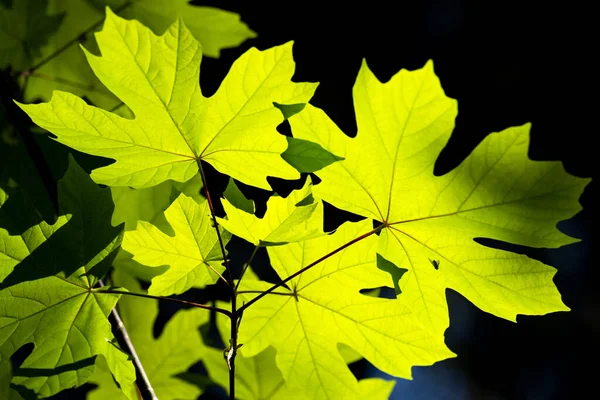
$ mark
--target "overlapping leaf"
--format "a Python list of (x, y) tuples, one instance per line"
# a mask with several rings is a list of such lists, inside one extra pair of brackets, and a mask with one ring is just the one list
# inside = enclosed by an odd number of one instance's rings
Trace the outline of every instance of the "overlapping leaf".
[(299, 177), (298, 172), (280, 157), (287, 145), (285, 138), (274, 129), (282, 119), (281, 113), (273, 105), (273, 101), (295, 103), (308, 101), (317, 85), (291, 83), (294, 66), (291, 51), (291, 43), (261, 52), (252, 48), (236, 61), (216, 94), (208, 99), (202, 96), (198, 83), (199, 69), (202, 52), (199, 44), (179, 19), (160, 38), (136, 21), (126, 21), (108, 11), (104, 27), (97, 37), (102, 57), (86, 54), (92, 68), (101, 81), (133, 111), (135, 119), (126, 119), (104, 110), (87, 105), (83, 100), (69, 93), (55, 92), (50, 103), (21, 106), (37, 124), (55, 134), (58, 141), (83, 152), (115, 159), (115, 163), (93, 171), (92, 178), (98, 182), (113, 186), (149, 187), (168, 180), (185, 182), (198, 172), (198, 160), (207, 161), (220, 171), (248, 184), (268, 189), (267, 175), (295, 179)]
[(110, 6), (112, 10), (122, 9), (121, 16), (128, 19), (136, 19), (156, 32), (164, 32), (178, 17), (182, 18), (188, 28), (197, 40), (202, 44), (203, 54), (209, 57), (219, 57), (221, 49), (236, 47), (248, 39), (256, 37), (256, 33), (249, 29), (247, 25), (241, 21), (239, 15), (232, 12), (211, 7), (191, 5), (188, 0), (172, 0), (168, 2), (161, 0), (140, 0), (136, 1), (118, 0), (88, 0), (104, 13), (104, 6)]
[[(170, 267), (165, 273), (154, 278), (149, 289), (150, 294), (163, 296), (182, 293), (194, 286), (199, 287), (215, 283), (224, 269), (222, 264), (223, 258), (216, 233), (214, 229), (207, 200), (198, 205), (193, 199), (181, 194), (165, 212), (166, 220), (175, 232), (175, 236), (170, 236), (151, 223), (139, 221), (136, 230), (126, 232), (123, 241), (123, 249), (134, 255), (133, 259), (143, 265), (154, 267), (165, 265)], [(225, 243), (230, 236), (224, 235)]]
[(0, 69), (10, 65), (16, 72), (30, 66), (33, 60), (40, 57), (42, 48), (53, 34), (58, 30), (64, 17), (64, 13), (48, 13), (48, 0), (21, 0), (15, 2), (10, 9), (0, 4)]
[[(128, 2), (117, 0), (113, 1), (91, 0), (51, 0), (48, 9), (52, 16), (65, 15), (55, 35), (37, 35), (36, 41), (42, 38), (49, 40), (49, 44), (40, 49), (40, 54), (21, 66), (13, 65), (17, 69), (28, 68), (51, 56), (56, 55), (31, 75), (25, 90), (25, 100), (29, 102), (39, 98), (50, 100), (53, 90), (65, 90), (87, 98), (99, 107), (110, 109), (118, 105), (118, 100), (96, 77), (90, 68), (84, 55), (76, 42), (57, 55), (58, 50), (94, 26), (100, 26), (105, 14), (105, 5), (110, 5), (115, 12), (125, 17), (138, 20), (156, 32), (162, 33), (179, 15), (185, 21), (193, 35), (202, 43), (205, 56), (218, 57), (221, 49), (235, 46), (256, 35), (240, 19), (238, 14), (209, 7), (193, 6), (182, 0), (165, 2), (156, 0), (140, 0)], [(93, 38), (89, 35), (81, 38), (83, 44), (87, 49), (94, 50), (98, 47)], [(26, 5), (27, 1), (18, 1), (17, 4), (24, 3), (26, 8), (16, 11), (43, 12), (45, 7)], [(24, 17), (28, 12), (20, 12)]]
[[(113, 338), (107, 316), (118, 300), (118, 295), (97, 292), (94, 288), (98, 278), (106, 271), (120, 243), (120, 229), (110, 226), (112, 207), (109, 190), (98, 188), (71, 158), (69, 169), (59, 184), (59, 201), (62, 217), (53, 225), (42, 223), (17, 236), (10, 236), (5, 230), (0, 230), (2, 269), (0, 288), (0, 364), (7, 361), (14, 352), (30, 342), (35, 345), (31, 353), (13, 374), (12, 384), (26, 391), (33, 391), (41, 397), (47, 397), (65, 389), (85, 383), (94, 370), (94, 361), (97, 355), (105, 355), (109, 361), (113, 359), (109, 346)], [(113, 371), (116, 379), (127, 386), (126, 367)]]
[(429, 62), (423, 69), (411, 72), (402, 70), (386, 84), (380, 83), (364, 63), (361, 68), (353, 92), (358, 128), (358, 135), (352, 139), (344, 135), (322, 111), (309, 105), (304, 111), (290, 118), (294, 136), (315, 142), (344, 159), (317, 172), (322, 182), (314, 188), (314, 194), (339, 208), (382, 222), (386, 227), (380, 236), (380, 254), (400, 267), (408, 270), (400, 283), (403, 297), (424, 323), (442, 331), (448, 326), (448, 313), (445, 298), (445, 288), (456, 289), (481, 309), (514, 321), (517, 314), (540, 314), (567, 309), (552, 281), (555, 272), (553, 268), (524, 256), (482, 246), (473, 240), (479, 236), (533, 247), (556, 247), (575, 241), (556, 229), (556, 222), (572, 217), (580, 208), (577, 200), (588, 181), (568, 175), (559, 162), (534, 162), (527, 157), (529, 125), (512, 128), (488, 136), (458, 168), (440, 178), (433, 175), (434, 162), (450, 136), (457, 111), (456, 102), (446, 97)]
[[(302, 391), (294, 390), (287, 386), (275, 362), (276, 353), (273, 347), (269, 347), (253, 357), (244, 357), (241, 350), (236, 357), (236, 398), (243, 400), (311, 400)], [(229, 371), (223, 357), (223, 351), (212, 348), (206, 348), (202, 363), (207, 367), (210, 378), (228, 391), (229, 387)], [(379, 379), (363, 379), (358, 382), (358, 399), (380, 400), (388, 399), (395, 382)], [(225, 325), (225, 319), (217, 315), (217, 325)]]
[[(392, 285), (389, 275), (377, 268), (375, 253), (377, 238), (374, 234), (318, 264), (288, 283), (289, 289), (281, 288), (246, 309), (240, 329), (239, 342), (244, 345), (240, 350), (246, 356), (254, 356), (271, 345), (277, 350), (276, 362), (288, 387), (301, 391), (310, 399), (346, 399), (361, 398), (356, 378), (352, 375), (338, 349), (338, 343), (346, 344), (381, 370), (396, 376), (410, 378), (412, 365), (428, 365), (454, 355), (445, 346), (441, 335), (435, 335), (415, 318), (405, 302), (401, 300), (378, 298), (361, 294), (360, 290)], [(301, 242), (267, 248), (272, 266), (280, 277), (284, 278), (370, 229), (371, 221), (365, 220), (358, 223), (345, 223), (334, 234)], [(261, 281), (243, 280), (239, 288), (245, 302), (255, 296), (255, 292), (265, 290), (271, 285)]]
[(314, 200), (311, 196), (311, 185), (308, 179), (303, 188), (291, 192), (287, 199), (279, 196), (271, 196), (267, 203), (267, 211), (262, 219), (235, 207), (225, 198), (222, 203), (228, 219), (218, 218), (218, 223), (231, 233), (257, 246), (275, 245), (306, 240), (312, 238), (323, 235), (323, 207), (322, 202)]
[[(156, 300), (127, 296), (119, 301), (119, 311), (121, 317), (157, 397), (162, 400), (179, 399), (195, 399), (202, 393), (198, 387), (175, 376), (186, 371), (203, 356), (204, 348), (198, 328), (209, 321), (209, 312), (198, 308), (179, 311), (167, 322), (162, 333), (158, 339), (154, 339), (153, 330), (154, 322), (158, 314), (158, 304)], [(100, 386), (89, 393), (88, 399), (102, 399), (125, 400), (125, 394), (118, 391), (105, 368), (99, 370), (90, 381)], [(132, 292), (141, 293), (142, 291), (138, 283), (131, 277), (118, 271), (113, 276), (113, 284), (128, 288)]]

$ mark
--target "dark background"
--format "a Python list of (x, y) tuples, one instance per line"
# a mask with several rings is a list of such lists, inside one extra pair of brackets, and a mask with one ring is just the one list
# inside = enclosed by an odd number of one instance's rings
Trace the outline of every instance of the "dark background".
[[(573, 2), (551, 6), (545, 3), (517, 1), (489, 2), (451, 0), (396, 2), (376, 1), (334, 4), (326, 1), (280, 2), (220, 1), (194, 1), (236, 12), (259, 36), (236, 48), (223, 51), (220, 60), (204, 58), (201, 73), (201, 84), (205, 95), (213, 94), (235, 59), (252, 46), (265, 49), (294, 39), (294, 55), (297, 65), (294, 81), (321, 81), (312, 103), (324, 109), (343, 131), (352, 136), (356, 133), (351, 91), (363, 57), (379, 79), (384, 82), (402, 68), (419, 69), (431, 58), (447, 95), (458, 100), (459, 114), (451, 140), (436, 164), (436, 174), (441, 175), (455, 167), (487, 134), (527, 122), (533, 122), (530, 158), (537, 160), (560, 160), (571, 174), (582, 177), (594, 177), (595, 154), (592, 139), (597, 133), (597, 113), (593, 113), (592, 58), (595, 51), (585, 17), (592, 12)], [(563, 231), (583, 241), (558, 249), (532, 250), (510, 245), (511, 250), (525, 253), (559, 269), (555, 281), (571, 311), (538, 317), (519, 317), (517, 324), (483, 313), (454, 291), (448, 291), (451, 325), (446, 334), (446, 343), (459, 357), (425, 368), (414, 368), (414, 381), (398, 380), (392, 399), (568, 399), (594, 393), (591, 389), (597, 368), (591, 355), (597, 351), (600, 328), (600, 296), (592, 287), (598, 274), (592, 263), (591, 228), (595, 182), (591, 182), (580, 199), (584, 209), (572, 219), (559, 225)], [(359, 362), (351, 367), (358, 377), (380, 376), (367, 362)], [(335, 226), (350, 216), (327, 207), (326, 223)], [(80, 398), (89, 385), (59, 394), (56, 399)], [(155, 333), (160, 335), (161, 325), (175, 311), (161, 306), (161, 317)], [(222, 190), (226, 182), (215, 173), (210, 173), (211, 187)], [(52, 159), (53, 146), (38, 138), (47, 158)], [(191, 294), (207, 300), (216, 293), (210, 290)], [(231, 244), (248, 253), (251, 249), (238, 241)], [(209, 391), (202, 399), (214, 398), (217, 392)], [(266, 193), (246, 191), (260, 199)], [(278, 190), (286, 190), (282, 182), (276, 182)]]
[[(295, 2), (204, 1), (200, 3), (237, 12), (259, 36), (238, 48), (224, 51), (219, 60), (203, 60), (201, 83), (206, 95), (213, 92), (233, 61), (247, 48), (253, 46), (263, 49), (294, 40), (294, 55), (297, 65), (294, 81), (317, 81), (321, 83), (311, 103), (322, 108), (348, 134), (353, 136), (356, 131), (351, 89), (363, 57), (379, 79), (384, 82), (402, 68), (419, 69), (431, 58), (447, 95), (458, 100), (459, 113), (451, 140), (436, 164), (436, 174), (442, 174), (453, 169), (488, 133), (532, 121), (530, 158), (537, 160), (560, 160), (569, 173), (582, 177), (594, 177), (596, 160), (591, 139), (597, 135), (597, 112), (592, 111), (592, 45), (585, 18), (589, 11), (574, 2), (562, 3), (515, 1), (470, 2), (457, 0), (409, 1), (328, 2), (322, 0)], [(597, 280), (597, 271), (592, 263), (591, 246), (593, 202), (592, 192), (597, 184), (592, 181), (580, 199), (585, 209), (559, 228), (583, 241), (558, 249), (531, 250), (512, 246), (515, 251), (524, 252), (559, 269), (555, 281), (571, 311), (538, 317), (519, 317), (517, 324), (483, 313), (454, 291), (448, 291), (451, 325), (446, 334), (447, 344), (459, 356), (427, 368), (414, 368), (414, 381), (398, 381), (392, 399), (568, 399), (590, 394), (597, 365), (591, 355), (598, 347), (600, 328), (600, 304), (598, 292), (591, 287)], [(376, 375), (365, 362), (352, 367), (359, 376)], [(330, 213), (326, 218), (344, 218)]]

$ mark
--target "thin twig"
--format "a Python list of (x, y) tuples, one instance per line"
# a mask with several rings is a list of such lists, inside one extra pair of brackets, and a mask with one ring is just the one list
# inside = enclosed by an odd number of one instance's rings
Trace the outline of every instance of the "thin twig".
[(237, 290), (244, 275), (246, 271), (250, 266), (259, 248), (259, 246), (255, 246), (255, 247), (249, 259), (245, 264), (240, 276), (235, 286), (234, 290), (237, 294)]
[(102, 291), (106, 293), (127, 295), (145, 298), (157, 300), (162, 300), (174, 302), (208, 310), (210, 310), (221, 313), (231, 318), (231, 313), (227, 310), (219, 308), (193, 302), (184, 300), (177, 299), (166, 297), (154, 296), (146, 294), (124, 291), (116, 289), (107, 289)]
[[(135, 368), (145, 387), (145, 390), (151, 400), (158, 400), (151, 383), (148, 377), (131, 340), (129, 336), (126, 328), (116, 308), (113, 308), (112, 315), (116, 323), (116, 327), (119, 331), (130, 355), (134, 364)], [(99, 279), (98, 284), (100, 287), (104, 287), (103, 281)], [(140, 390), (143, 399), (143, 392)], [(106, 292), (111, 293), (108, 289)]]
[(353, 244), (366, 238), (378, 232), (383, 229), (386, 225), (380, 225), (380, 226), (348, 242), (329, 253), (306, 266), (289, 276), (285, 279), (274, 285), (251, 300), (240, 308), (237, 312), (243, 312), (247, 308), (268, 294), (272, 293), (276, 289), (314, 266), (327, 259)]
[[(21, 75), (28, 75), (32, 73), (46, 64), (66, 50), (75, 43), (80, 42), (90, 33), (94, 31), (104, 22), (105, 18), (102, 18), (72, 39), (68, 41), (62, 46), (40, 61), (36, 64), (25, 71), (21, 72)], [(117, 14), (127, 8), (133, 3), (127, 2), (120, 7), (114, 10), (114, 13)]]
[[(242, 291), (237, 291), (237, 294), (259, 294), (263, 293), (263, 291), (255, 290), (244, 290)], [(268, 294), (275, 295), (290, 296), (294, 296), (294, 294), (292, 293), (288, 293), (274, 292), (275, 291), (271, 292)]]

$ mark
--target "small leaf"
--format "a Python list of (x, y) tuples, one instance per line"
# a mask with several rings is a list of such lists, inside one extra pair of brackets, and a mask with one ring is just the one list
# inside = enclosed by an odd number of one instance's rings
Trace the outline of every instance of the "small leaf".
[(223, 205), (228, 219), (218, 218), (218, 222), (229, 232), (252, 243), (256, 246), (278, 245), (290, 242), (300, 241), (315, 237), (324, 235), (323, 228), (323, 207), (321, 201), (315, 201), (305, 206), (296, 206), (311, 194), (311, 185), (308, 180), (302, 189), (294, 191), (285, 199), (278, 196), (272, 196), (267, 203), (267, 210), (263, 218), (258, 218), (233, 206), (227, 199), (223, 200)]
[[(165, 212), (166, 219), (175, 232), (175, 236), (169, 236), (150, 223), (143, 221), (139, 222), (135, 231), (126, 232), (123, 241), (123, 249), (134, 255), (134, 260), (144, 265), (155, 267), (166, 265), (171, 266), (165, 273), (152, 279), (152, 284), (149, 289), (149, 294), (163, 296), (182, 293), (193, 287), (202, 287), (206, 285), (215, 283), (224, 269), (222, 265), (223, 259), (215, 230), (212, 226), (210, 212), (207, 200), (199, 205), (193, 199), (181, 194)], [(225, 235), (224, 240), (229, 240)]]
[(225, 199), (234, 207), (240, 210), (250, 214), (254, 214), (255, 210), (254, 202), (246, 198), (235, 183), (235, 182), (231, 177), (223, 194)]
[(275, 102), (274, 101), (274, 106), (278, 109), (280, 110), (283, 115), (284, 119), (288, 120), (287, 119), (300, 112), (304, 109), (305, 105), (304, 103), (294, 104), (282, 104)]
[(318, 144), (306, 140), (288, 137), (288, 147), (284, 153), (282, 153), (282, 158), (285, 160), (300, 172), (307, 173), (311, 173), (319, 170), (337, 161), (345, 159), (330, 153)]

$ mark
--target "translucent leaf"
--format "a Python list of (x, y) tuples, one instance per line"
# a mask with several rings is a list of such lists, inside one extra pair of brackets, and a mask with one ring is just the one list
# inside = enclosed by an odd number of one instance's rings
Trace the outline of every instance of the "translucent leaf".
[(482, 237), (532, 247), (556, 247), (576, 241), (556, 229), (557, 223), (574, 215), (581, 208), (577, 200), (589, 180), (569, 176), (559, 162), (539, 162), (528, 159), (529, 124), (489, 135), (458, 168), (443, 176), (433, 176), (434, 163), (450, 136), (457, 112), (456, 102), (446, 97), (430, 62), (422, 69), (411, 72), (403, 70), (382, 85), (363, 62), (354, 89), (354, 102), (359, 132), (355, 138), (349, 138), (320, 110), (308, 104), (303, 112), (290, 118), (294, 136), (317, 143), (344, 159), (316, 172), (322, 182), (313, 189), (316, 195), (337, 207), (382, 222), (385, 229), (380, 233), (378, 253), (399, 268), (407, 270), (400, 281), (401, 295), (425, 324), (443, 333), (449, 323), (445, 294), (447, 287), (456, 290), (483, 310), (513, 321), (518, 314), (534, 315), (567, 310), (552, 280), (556, 269), (525, 256), (480, 245), (473, 239)]
[[(104, 355), (111, 359), (109, 346), (113, 338), (107, 316), (118, 300), (118, 295), (97, 292), (94, 287), (98, 279), (108, 267), (120, 243), (120, 229), (110, 226), (111, 205), (109, 189), (99, 189), (71, 158), (68, 171), (59, 183), (59, 204), (63, 215), (53, 226), (43, 222), (20, 235), (10, 235), (0, 228), (2, 282), (0, 286), (0, 364), (6, 362), (19, 349), (30, 342), (34, 344), (33, 351), (13, 373), (12, 383), (14, 387), (34, 392), (41, 397), (48, 397), (62, 390), (85, 383), (93, 372), (96, 355)], [(125, 385), (124, 375), (114, 370), (116, 377)]]
[[(213, 225), (207, 200), (199, 205), (193, 199), (181, 194), (165, 212), (166, 219), (175, 232), (175, 236), (169, 236), (150, 223), (143, 221), (139, 222), (135, 231), (126, 232), (123, 241), (123, 249), (134, 255), (133, 259), (141, 264), (153, 267), (165, 265), (171, 266), (165, 273), (152, 279), (152, 284), (149, 289), (150, 294), (163, 296), (182, 293), (194, 286), (199, 287), (215, 283), (224, 270), (222, 263), (223, 259), (215, 230)], [(224, 236), (226, 242), (229, 237)]]
[(209, 98), (203, 97), (198, 84), (199, 67), (202, 54), (200, 46), (179, 18), (160, 38), (137, 22), (123, 20), (109, 11), (103, 29), (97, 36), (101, 57), (86, 53), (93, 70), (103, 83), (133, 111), (135, 119), (126, 119), (104, 110), (90, 106), (76, 96), (63, 92), (55, 92), (50, 102), (37, 105), (20, 105), (37, 124), (55, 134), (58, 141), (86, 153), (115, 159), (115, 163), (92, 171), (92, 178), (97, 182), (112, 186), (151, 187), (167, 180), (186, 181), (198, 172), (198, 160), (204, 160), (221, 172), (250, 185), (270, 189), (266, 177), (270, 175), (286, 179), (298, 179), (299, 173), (280, 157), (287, 147), (286, 138), (277, 133), (276, 127), (282, 119), (281, 113), (273, 106), (273, 102), (307, 102), (316, 88), (316, 84), (291, 82), (294, 69), (290, 43), (261, 52), (252, 48), (236, 61), (216, 94)]
[[(121, 0), (51, 0), (47, 11), (56, 15), (64, 15), (64, 19), (57, 32), (51, 36), (38, 35), (50, 40), (48, 46), (43, 47), (39, 55), (27, 67), (39, 62), (53, 54), (79, 35), (95, 25), (100, 27), (105, 15), (105, 6), (109, 4), (116, 13), (130, 19), (136, 19), (157, 33), (163, 33), (180, 15), (186, 23), (197, 40), (202, 43), (205, 56), (218, 57), (221, 49), (235, 46), (256, 35), (240, 19), (238, 14), (213, 8), (194, 6), (183, 0), (165, 2), (158, 0), (140, 0), (129, 2)], [(86, 58), (75, 43), (39, 68), (31, 77), (25, 89), (25, 101), (30, 102), (38, 98), (49, 101), (53, 90), (65, 90), (86, 98), (99, 107), (113, 110), (119, 103), (118, 99), (99, 81), (89, 67)], [(97, 45), (92, 35), (82, 38), (82, 43), (88, 50), (97, 51)], [(16, 3), (28, 3), (20, 0)]]
[[(377, 298), (361, 294), (361, 289), (393, 285), (390, 276), (377, 268), (375, 253), (378, 238), (373, 235), (336, 254), (288, 282), (289, 289), (280, 288), (245, 310), (240, 328), (239, 341), (244, 356), (255, 356), (271, 345), (277, 350), (276, 362), (288, 386), (300, 391), (312, 399), (361, 399), (358, 383), (348, 368), (338, 348), (338, 342), (349, 346), (381, 370), (394, 376), (410, 378), (412, 365), (428, 365), (454, 355), (443, 343), (443, 337), (425, 328), (410, 311), (410, 304), (401, 300)], [(352, 239), (369, 230), (371, 223), (366, 220), (356, 223), (344, 223), (334, 234), (302, 242), (267, 248), (272, 265), (280, 277), (286, 277)], [(240, 292), (246, 302), (255, 296), (254, 291), (265, 291), (271, 284), (254, 280), (242, 280)]]
[(248, 241), (256, 246), (278, 245), (290, 242), (302, 241), (311, 238), (324, 235), (323, 228), (323, 206), (321, 202), (313, 200), (306, 205), (297, 206), (311, 195), (311, 184), (307, 181), (302, 189), (293, 191), (286, 199), (278, 196), (272, 196), (267, 203), (267, 210), (263, 218), (259, 218), (235, 207), (227, 199), (223, 199), (223, 206), (227, 215), (227, 219), (218, 218), (218, 222), (229, 232)]

